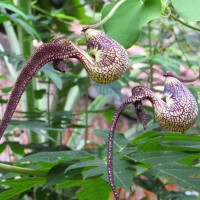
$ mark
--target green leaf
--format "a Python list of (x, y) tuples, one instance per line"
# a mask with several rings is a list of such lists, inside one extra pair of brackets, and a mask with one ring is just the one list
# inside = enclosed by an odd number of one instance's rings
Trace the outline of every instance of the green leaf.
[(12, 88), (13, 87), (6, 87), (2, 89), (1, 89), (4, 94), (5, 92), (5, 94), (10, 92)]
[(38, 177), (36, 178), (24, 178), (9, 180), (2, 182), (0, 182), (0, 185), (5, 186), (9, 186), (12, 187), (0, 193), (0, 199), (6, 200), (19, 194), (33, 187), (44, 183), (45, 179), (45, 178)]
[(197, 122), (200, 127), (200, 108), (199, 106), (198, 113), (198, 117)]
[(193, 22), (200, 21), (200, 1), (198, 0), (172, 0), (172, 4), (173, 6), (181, 17), (188, 22)]
[[(102, 109), (104, 105), (108, 102), (109, 97), (107, 96), (98, 96), (91, 104), (88, 108), (88, 112), (89, 114), (87, 118), (85, 114), (84, 113), (81, 117), (78, 124), (80, 125), (86, 124), (86, 117), (87, 119), (87, 124), (93, 123), (92, 122), (92, 120), (95, 114), (96, 113), (90, 113), (90, 112), (94, 112), (94, 111)], [(80, 146), (84, 143), (80, 144), (81, 139), (82, 141), (83, 134), (85, 134), (85, 128), (83, 129), (78, 128), (80, 129), (75, 129), (67, 145), (71, 148), (74, 149), (80, 148)]]
[(24, 121), (12, 120), (12, 125), (16, 127), (16, 126), (20, 128), (21, 129), (27, 128), (28, 129), (33, 130), (37, 128), (45, 128), (46, 124), (46, 122), (42, 121), (35, 121), (37, 120), (31, 121), (33, 120)]
[[(107, 21), (103, 26), (107, 35), (111, 36), (114, 39), (120, 43), (126, 48), (130, 47), (131, 46), (138, 40), (140, 33), (140, 31), (145, 24), (154, 19), (160, 16), (161, 12), (161, 6), (162, 8), (161, 1), (159, 0), (147, 0), (143, 1), (139, 0), (127, 0), (118, 8), (112, 17), (112, 18)], [(104, 7), (103, 11), (102, 12), (102, 18), (104, 18), (110, 11), (118, 1)]]
[(16, 6), (7, 2), (6, 3), (0, 2), (0, 7), (6, 9), (10, 10), (11, 11), (12, 11), (25, 19), (27, 19), (27, 16)]
[(40, 36), (39, 35), (32, 24), (27, 20), (22, 19), (16, 16), (16, 14), (9, 14), (11, 15), (7, 15), (7, 16), (9, 19), (17, 24), (19, 24), (25, 31), (31, 35), (35, 35), (33, 36), (37, 37), (37, 39), (40, 39)]
[(39, 90), (35, 90), (34, 93), (36, 99), (40, 99), (43, 98), (43, 97), (46, 93), (46, 89), (41, 89)]
[(59, 90), (61, 90), (63, 86), (63, 83), (61, 78), (55, 71), (43, 68), (43, 69), (40, 70), (46, 75), (44, 76), (46, 76), (52, 81)]
[[(133, 176), (133, 172), (129, 169), (129, 163), (125, 160), (120, 159), (125, 155), (129, 153), (129, 149), (126, 149), (126, 145), (128, 144), (128, 140), (125, 138), (123, 134), (117, 134), (115, 135), (114, 146), (114, 173), (116, 185), (126, 189), (127, 190), (129, 190), (131, 182)], [(81, 168), (87, 168), (83, 172), (83, 176), (84, 178), (88, 178), (96, 176), (101, 176), (105, 179), (104, 180), (108, 181), (107, 172), (107, 166), (105, 161), (106, 157), (106, 150), (102, 156), (103, 156), (103, 160), (101, 160), (97, 158), (94, 160), (88, 160), (79, 162), (75, 164), (69, 166), (66, 170), (66, 172), (76, 169)], [(94, 132), (94, 134), (102, 138), (107, 142), (109, 130), (101, 129), (99, 129)]]
[[(0, 79), (3, 79), (7, 77), (4, 75), (0, 75)], [(0, 57), (1, 55), (1, 53), (5, 53), (4, 52), (0, 52)]]
[[(116, 132), (115, 135), (115, 139), (113, 143), (114, 147), (116, 151), (121, 151), (125, 148), (128, 143), (128, 141), (124, 136), (123, 134), (120, 134)], [(104, 139), (104, 141), (107, 141), (108, 139), (109, 130), (105, 129), (97, 129), (99, 130), (95, 130), (94, 133), (96, 135)]]
[(8, 102), (8, 100), (5, 100), (0, 97), (0, 103), (3, 104)]
[(6, 148), (6, 144), (4, 143), (3, 142), (0, 146), (0, 153), (2, 153)]
[(0, 181), (4, 181), (8, 179), (10, 179), (14, 177), (18, 176), (18, 174), (13, 172), (9, 172), (5, 174), (0, 177)]
[(189, 155), (188, 153), (184, 152), (166, 151), (162, 151), (164, 152), (137, 152), (130, 157), (135, 161), (144, 163), (152, 165), (151, 166), (151, 172), (157, 177), (164, 177), (172, 179), (179, 185), (183, 187), (188, 187), (193, 190), (200, 191), (199, 184), (200, 186), (200, 180), (198, 177), (200, 174), (200, 168), (192, 166), (188, 166), (179, 162), (181, 159)]
[(140, 135), (134, 139), (132, 141), (133, 144), (137, 144), (137, 145), (140, 150), (141, 151), (145, 152), (164, 151), (174, 150), (175, 151), (195, 151), (199, 152), (200, 150), (200, 137), (198, 136), (184, 135), (179, 133), (171, 132), (161, 132), (151, 131), (147, 131), (143, 133), (145, 134)]
[(73, 160), (80, 160), (88, 158), (92, 158), (93, 156), (90, 154), (84, 151), (62, 151), (58, 152), (43, 152), (30, 155), (21, 159), (19, 162), (26, 162), (28, 161), (32, 163), (43, 162), (51, 163), (60, 162), (64, 160), (64, 161)]
[(100, 94), (109, 96), (109, 97), (120, 101), (122, 98), (121, 94), (120, 92), (122, 88), (119, 82), (117, 81), (114, 82), (109, 84), (102, 84), (94, 83), (93, 86), (98, 93)]
[(135, 151), (127, 157), (135, 162), (141, 163), (138, 165), (145, 167), (149, 169), (151, 173), (157, 177), (164, 177), (172, 179), (177, 184), (181, 186), (189, 188), (196, 191), (200, 191), (199, 187), (200, 181), (199, 177), (200, 173), (200, 168), (192, 165), (199, 159), (200, 151), (200, 137), (198, 136), (185, 135), (178, 133), (165, 132), (161, 133), (154, 131), (148, 131), (141, 135), (140, 135), (131, 142), (138, 147), (138, 151)]
[[(69, 166), (66, 170), (66, 172), (70, 172), (68, 171), (81, 168), (90, 167), (95, 167), (90, 170), (88, 170), (84, 172), (83, 173), (83, 177), (84, 179), (96, 176), (105, 175), (106, 175), (106, 165), (104, 161), (103, 163), (103, 161), (99, 159), (94, 159), (96, 160), (90, 160), (78, 162), (75, 164)], [(107, 180), (107, 178), (108, 177), (104, 176), (104, 179)]]
[(109, 198), (109, 195), (111, 190), (109, 185), (105, 181), (100, 178), (94, 178), (96, 179), (78, 180), (67, 180), (63, 182), (56, 186), (56, 189), (70, 188), (73, 187), (82, 187), (82, 189), (77, 191), (76, 196), (79, 200), (94, 200), (96, 199), (101, 200), (105, 200)]
[[(200, 182), (200, 178), (198, 177), (200, 175), (200, 168), (188, 166), (178, 165), (173, 165), (168, 164), (164, 165), (155, 167), (152, 171), (155, 176), (158, 177), (164, 177), (172, 179), (177, 184), (183, 187), (190, 188), (188, 189), (194, 190), (200, 192), (200, 186), (199, 188)], [(170, 159), (168, 162), (170, 163)], [(195, 175), (199, 175), (197, 176)]]
[[(83, 177), (84, 179), (93, 177), (98, 176), (102, 176), (103, 179), (107, 181), (108, 181), (107, 172), (107, 168), (106, 163), (99, 159), (95, 159), (97, 160), (82, 161), (68, 167), (66, 171), (67, 172), (73, 169), (83, 168), (87, 168), (83, 172)], [(116, 185), (123, 188), (127, 190), (129, 190), (133, 176), (133, 172), (129, 169), (126, 169), (129, 167), (129, 163), (128, 162), (124, 160), (120, 160), (121, 156), (122, 157), (120, 154), (116, 154), (114, 157), (113, 162), (114, 160), (114, 173), (115, 181)], [(88, 167), (92, 169), (88, 169), (87, 170)]]
[(47, 179), (44, 187), (50, 187), (57, 184), (57, 183), (64, 182), (62, 181), (66, 180), (65, 170), (67, 166), (68, 167), (69, 164), (64, 163), (60, 163), (62, 164), (59, 164), (50, 169), (50, 170), (47, 175), (46, 179)]
[(20, 155), (24, 156), (25, 154), (24, 149), (25, 151), (25, 146), (20, 144), (19, 142), (7, 142), (7, 143), (13, 152)]
[(198, 98), (198, 94), (200, 94), (200, 87), (198, 86), (187, 86), (187, 87), (192, 93), (197, 100)]
[(90, 85), (90, 81), (89, 77), (82, 77), (78, 79), (76, 84), (79, 88), (79, 95), (82, 96), (86, 94)]
[(9, 20), (10, 19), (6, 16), (3, 16), (2, 12), (1, 14), (0, 12), (0, 22), (1, 24)]
[(38, 188), (37, 186), (35, 193), (35, 199), (38, 200), (48, 200), (47, 197), (48, 193), (47, 192), (44, 188), (40, 187)]
[(149, 164), (153, 167), (163, 166), (163, 169), (166, 167), (164, 166), (170, 163), (171, 164), (176, 163), (177, 165), (177, 160), (178, 160), (187, 156), (188, 156), (188, 154), (183, 152), (176, 152), (176, 153), (173, 151), (165, 151), (161, 152), (157, 151), (155, 152), (137, 152), (133, 154), (133, 160), (136, 161), (144, 163), (148, 163)]
[(66, 15), (63, 11), (59, 10), (59, 13), (55, 13), (55, 10), (54, 13), (52, 11), (51, 16), (56, 17), (62, 19), (69, 20), (73, 21), (71, 20), (76, 20), (78, 19), (72, 16)]
[(178, 75), (180, 72), (180, 65), (183, 63), (177, 59), (172, 58), (170, 57), (159, 55), (154, 55), (152, 56), (151, 57), (152, 61), (157, 64), (161, 65), (165, 71), (173, 71), (177, 73)]

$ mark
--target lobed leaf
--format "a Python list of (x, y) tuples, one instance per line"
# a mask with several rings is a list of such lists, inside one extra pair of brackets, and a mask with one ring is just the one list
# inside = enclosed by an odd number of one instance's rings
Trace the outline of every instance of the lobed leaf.
[(196, 136), (184, 135), (180, 133), (162, 132), (151, 131), (147, 131), (143, 133), (145, 134), (140, 135), (134, 139), (132, 141), (133, 144), (137, 144), (140, 150), (144, 152), (164, 151), (168, 150), (181, 151), (195, 151), (199, 152), (200, 150), (200, 137)]
[(57, 152), (43, 152), (30, 155), (19, 160), (19, 162), (27, 162), (34, 163), (43, 162), (52, 163), (64, 161), (75, 160), (79, 160), (92, 158), (94, 157), (93, 155), (88, 153), (84, 151), (59, 151)]
[(31, 188), (39, 185), (44, 183), (45, 179), (46, 178), (37, 177), (35, 178), (21, 178), (17, 179), (7, 180), (3, 182), (0, 182), (0, 185), (5, 186), (9, 186), (10, 188), (0, 193), (0, 199), (6, 200), (11, 198), (25, 191), (30, 189)]
[[(127, 146), (128, 142), (128, 141), (124, 136), (123, 134), (115, 133), (115, 139), (113, 143), (115, 150), (116, 151), (121, 151)], [(109, 132), (109, 130), (105, 129), (97, 129), (99, 130), (95, 130), (94, 133), (96, 135), (104, 139), (104, 141), (107, 141)]]
[(164, 166), (156, 166), (152, 171), (153, 174), (157, 177), (164, 177), (172, 179), (177, 184), (183, 187), (189, 188), (190, 190), (194, 190), (200, 192), (200, 186), (199, 188), (200, 182), (200, 177), (199, 179), (200, 172), (200, 168), (188, 166), (180, 165), (175, 165), (167, 164)]
[(80, 200), (86, 200), (84, 199), (91, 200), (97, 199), (100, 200), (104, 200), (109, 198), (109, 195), (111, 190), (109, 185), (103, 179), (96, 177), (98, 178), (83, 180), (67, 180), (62, 182), (56, 186), (56, 189), (70, 188), (73, 187), (81, 187), (83, 188), (76, 193), (76, 197)]

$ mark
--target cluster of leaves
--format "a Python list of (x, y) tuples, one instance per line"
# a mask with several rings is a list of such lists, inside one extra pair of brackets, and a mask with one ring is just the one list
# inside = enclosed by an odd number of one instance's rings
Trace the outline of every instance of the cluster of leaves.
[[(153, 65), (161, 65), (164, 71), (180, 72), (180, 65), (186, 65), (194, 71), (198, 71), (199, 47), (199, 35), (187, 27), (194, 28), (187, 22), (200, 20), (200, 12), (193, 12), (200, 7), (198, 0), (185, 0), (183, 5), (182, 0), (171, 0), (167, 6), (161, 0), (126, 0), (116, 11), (112, 17), (103, 25), (105, 32), (127, 48), (135, 44), (143, 46), (146, 55), (130, 55), (130, 64), (143, 63), (141, 67), (133, 70), (128, 70), (120, 80), (107, 85), (100, 85), (92, 82), (81, 70), (81, 64), (67, 63), (70, 72), (63, 74), (59, 74), (53, 70), (51, 64), (47, 65), (37, 74), (37, 78), (27, 92), (27, 99), (23, 106), (31, 105), (34, 109), (28, 109), (19, 116), (26, 120), (22, 121), (15, 117), (6, 131), (6, 141), (0, 145), (0, 153), (8, 147), (12, 150), (14, 158), (18, 158), (16, 163), (0, 163), (2, 173), (0, 185), (0, 199), (24, 199), (28, 196), (37, 199), (72, 199), (89, 200), (97, 199), (101, 200), (109, 199), (111, 190), (108, 183), (106, 166), (107, 154), (107, 141), (109, 130), (98, 129), (93, 133), (104, 140), (105, 144), (93, 144), (94, 148), (81, 150), (88, 141), (87, 134), (88, 127), (94, 116), (101, 113), (109, 123), (114, 113), (115, 107), (111, 105), (114, 99), (117, 103), (122, 102), (121, 88), (131, 85), (130, 82), (138, 83), (149, 82), (150, 87), (154, 88), (161, 85), (152, 81), (155, 73)], [(183, 135), (179, 133), (160, 132), (157, 125), (152, 119), (152, 114), (148, 114), (149, 131), (143, 132), (136, 122), (135, 115), (129, 107), (124, 112), (125, 116), (135, 122), (125, 134), (116, 134), (114, 144), (114, 171), (116, 185), (130, 192), (130, 196), (136, 192), (129, 189), (133, 183), (156, 194), (159, 199), (196, 199), (199, 194), (200, 176), (199, 160), (200, 156), (199, 140), (199, 127), (191, 128), (187, 133), (191, 135)], [(78, 20), (82, 24), (91, 24), (93, 20), (100, 20), (98, 13), (102, 13), (103, 19), (118, 2), (115, 2), (104, 6), (104, 1), (80, 1), (45, 1), (41, 0), (35, 1), (27, 0), (34, 14), (29, 15), (19, 6), (14, 5), (11, 0), (2, 0), (0, 4), (0, 22), (5, 28), (0, 30), (6, 33), (13, 51), (15, 44), (22, 45), (26, 42), (30, 43), (35, 38), (47, 41), (55, 34), (62, 33), (73, 39), (79, 44), (83, 44), (83, 40), (69, 31), (70, 23), (74, 20)], [(1, 58), (8, 58), (8, 63), (18, 67), (13, 74), (13, 67), (8, 69), (11, 75), (14, 74), (14, 78), (24, 62), (24, 58), (20, 54), (24, 53), (24, 57), (30, 57), (29, 52), (21, 52), (15, 51), (11, 53), (5, 50), (0, 53)], [(28, 129), (30, 138), (27, 145), (12, 141), (12, 137), (22, 133), (14, 130), (15, 126), (21, 130)], [(178, 13), (186, 22), (179, 20), (180, 24), (159, 16), (167, 11), (166, 6), (170, 8), (172, 13)], [(67, 128), (75, 128), (66, 146), (62, 146), (61, 137)], [(18, 41), (8, 33), (7, 21), (12, 23), (14, 32), (18, 31)], [(169, 191), (166, 186), (173, 183), (183, 187), (176, 191)], [(86, 102), (85, 109), (77, 111), (75, 104), (83, 100)], [(200, 87), (190, 86), (191, 91), (198, 97)], [(150, 71), (149, 77), (141, 80), (139, 75), (145, 71)], [(1, 92), (4, 96), (10, 91), (11, 87), (1, 88)], [(7, 101), (5, 97), (0, 97), (0, 103), (4, 105)], [(88, 91), (89, 89), (98, 93), (98, 97)], [(152, 111), (151, 107), (145, 106), (146, 111)], [(4, 80), (7, 76), (1, 75), (0, 80)], [(27, 149), (31, 150), (31, 154), (26, 155)], [(21, 36), (19, 27), (23, 28)], [(197, 122), (200, 124), (200, 114)], [(177, 17), (172, 14), (169, 18)], [(164, 182), (163, 177), (167, 178)]]
[[(155, 131), (147, 131), (129, 141), (121, 134), (116, 134), (115, 141), (114, 170), (115, 178), (117, 186), (124, 188), (129, 190), (130, 186), (133, 181), (142, 187), (147, 189), (157, 194), (161, 199), (169, 199), (174, 198), (179, 199), (186, 198), (195, 199), (195, 195), (191, 193), (189, 196), (185, 191), (192, 190), (200, 192), (199, 186), (200, 182), (199, 176), (200, 170), (198, 161), (200, 149), (200, 138), (197, 136), (182, 135), (179, 133), (172, 134), (167, 132), (160, 133)], [(23, 169), (22, 174), (16, 173), (12, 170), (8, 173), (1, 177), (2, 182), (0, 184), (5, 187), (0, 194), (0, 199), (7, 199), (15, 196), (18, 194), (25, 195), (24, 191), (28, 190), (40, 200), (45, 194), (45, 199), (52, 199), (52, 194), (54, 199), (65, 198), (72, 198), (74, 194), (80, 200), (87, 199), (91, 200), (96, 198), (100, 200), (108, 199), (110, 192), (110, 188), (107, 181), (106, 158), (106, 142), (109, 131), (103, 129), (95, 130), (95, 135), (101, 137), (105, 140), (105, 144), (92, 150), (68, 151), (42, 152), (29, 155), (19, 160), (12, 169), (19, 168)], [(174, 182), (188, 190), (184, 189), (178, 191), (167, 191), (166, 185)], [(164, 177), (169, 178), (169, 182), (165, 183), (159, 180), (160, 177)], [(31, 177), (27, 175), (35, 175)]]

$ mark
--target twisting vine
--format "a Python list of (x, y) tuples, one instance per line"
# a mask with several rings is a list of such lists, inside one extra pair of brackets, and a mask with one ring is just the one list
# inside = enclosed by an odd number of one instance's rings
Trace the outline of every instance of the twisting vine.
[(149, 89), (143, 86), (137, 86), (133, 88), (132, 92), (132, 96), (127, 99), (116, 111), (110, 127), (110, 131), (108, 139), (107, 167), (109, 180), (112, 190), (115, 196), (116, 200), (121, 200), (118, 194), (114, 183), (113, 166), (113, 146), (114, 134), (116, 127), (117, 122), (120, 115), (124, 108), (130, 104), (134, 104), (136, 109), (136, 113), (138, 116), (140, 121), (143, 125), (145, 129), (147, 125), (146, 118), (146, 114), (142, 106), (142, 101), (146, 99), (152, 103), (156, 120), (162, 128), (165, 128), (166, 130), (180, 132), (184, 132), (194, 124), (197, 118), (198, 112), (198, 108), (197, 103), (195, 99), (189, 90), (175, 77), (173, 73), (168, 72), (163, 75), (167, 78), (166, 79), (164, 87), (164, 91), (165, 101), (159, 98), (160, 97)]

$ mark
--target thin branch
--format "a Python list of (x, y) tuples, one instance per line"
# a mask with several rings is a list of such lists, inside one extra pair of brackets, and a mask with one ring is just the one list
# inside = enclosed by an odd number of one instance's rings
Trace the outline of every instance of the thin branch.
[(154, 74), (152, 59), (151, 60), (152, 52), (152, 46), (151, 31), (151, 25), (149, 21), (148, 26), (148, 39), (149, 45), (148, 43), (149, 47), (149, 54), (150, 60), (149, 58), (150, 72), (150, 78), (149, 76), (150, 81), (149, 79), (151, 89), (153, 89), (153, 72)]
[(83, 31), (89, 28), (92, 28), (93, 29), (103, 25), (104, 24), (111, 18), (121, 4), (122, 4), (127, 0), (122, 0), (118, 2), (111, 10), (105, 18), (95, 24), (91, 25), (86, 25), (88, 26), (83, 27), (82, 31), (83, 29)]
[(41, 171), (28, 168), (19, 167), (11, 165), (0, 163), (0, 169), (3, 170), (16, 173), (29, 175), (34, 176), (45, 177), (47, 173), (45, 171)]
[(195, 27), (191, 25), (190, 25), (187, 23), (181, 20), (171, 13), (170, 16), (177, 21), (187, 27), (197, 31), (200, 31), (200, 28)]
[(179, 81), (187, 83), (192, 82), (199, 80), (200, 80), (200, 66), (199, 68), (199, 74), (197, 76), (190, 79), (186, 79), (181, 77), (177, 75), (172, 72), (167, 72), (165, 73), (169, 74), (179, 80)]
[(190, 66), (189, 60), (188, 59), (186, 55), (181, 46), (180, 42), (176, 33), (174, 29), (173, 30), (173, 34), (174, 32), (175, 39), (181, 52), (185, 58), (186, 61), (189, 66)]

